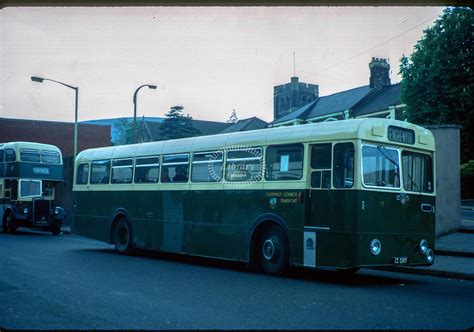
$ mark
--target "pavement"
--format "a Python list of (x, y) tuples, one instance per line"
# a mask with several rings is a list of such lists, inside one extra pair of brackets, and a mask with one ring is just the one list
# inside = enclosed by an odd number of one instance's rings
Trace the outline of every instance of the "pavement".
[[(451, 234), (438, 237), (435, 243), (435, 259), (433, 265), (420, 267), (398, 266), (379, 268), (377, 269), (387, 270), (397, 272), (427, 275), (449, 278), (470, 280), (474, 280), (474, 218), (469, 217), (474, 213), (474, 200), (462, 201), (462, 215), (467, 217), (462, 217), (460, 227), (457, 232)], [(66, 234), (71, 234), (71, 229), (69, 225), (63, 225), (62, 232)]]

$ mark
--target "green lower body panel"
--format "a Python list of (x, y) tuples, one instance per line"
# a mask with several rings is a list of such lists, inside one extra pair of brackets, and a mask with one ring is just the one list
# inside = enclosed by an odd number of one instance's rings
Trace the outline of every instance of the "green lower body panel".
[[(314, 267), (348, 268), (360, 266), (380, 266), (398, 263), (418, 265), (426, 263), (425, 256), (419, 253), (418, 246), (421, 239), (426, 239), (430, 248), (434, 249), (434, 213), (421, 212), (420, 204), (434, 204), (434, 197), (413, 194), (402, 204), (396, 193), (352, 190), (336, 190), (330, 191), (326, 190), (234, 190), (168, 191), (75, 191), (74, 230), (76, 234), (111, 243), (113, 218), (117, 210), (127, 211), (132, 228), (133, 246), (139, 248), (220, 258), (241, 261), (249, 261), (253, 233), (263, 216), (279, 222), (287, 237), (289, 246), (289, 264)], [(381, 251), (377, 256), (370, 252), (370, 242), (377, 238), (382, 246)]]

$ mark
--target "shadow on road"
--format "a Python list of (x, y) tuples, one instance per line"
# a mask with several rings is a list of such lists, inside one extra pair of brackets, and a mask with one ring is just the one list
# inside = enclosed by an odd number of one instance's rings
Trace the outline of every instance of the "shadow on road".
[[(361, 269), (358, 273), (348, 274), (333, 270), (314, 269), (291, 267), (282, 278), (302, 280), (312, 282), (324, 283), (359, 287), (361, 286), (386, 285), (415, 284), (420, 282), (415, 280), (402, 278), (398, 275), (393, 274), (389, 272), (375, 272), (371, 270)], [(244, 262), (239, 262), (180, 254), (158, 252), (146, 250), (136, 250), (134, 257), (127, 257), (164, 261), (174, 263), (191, 265), (215, 269), (222, 269), (252, 274), (259, 274), (263, 277), (268, 278), (274, 277), (262, 274), (256, 266), (250, 266)], [(101, 254), (114, 255), (120, 257), (113, 247), (108, 248), (88, 248), (78, 249), (82, 252), (88, 252)]]
[(54, 236), (50, 233), (52, 232), (38, 230), (32, 229), (23, 228), (19, 228), (12, 234), (6, 234), (4, 235), (11, 236)]

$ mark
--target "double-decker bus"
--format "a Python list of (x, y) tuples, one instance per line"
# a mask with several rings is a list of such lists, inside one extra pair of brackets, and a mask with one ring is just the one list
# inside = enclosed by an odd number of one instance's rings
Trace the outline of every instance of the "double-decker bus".
[(73, 233), (114, 244), (119, 253), (128, 254), (138, 248), (248, 262), (253, 266), (258, 264), (265, 273), (279, 275), (289, 266), (297, 266), (355, 271), (361, 267), (389, 266), (393, 264), (415, 265), (429, 265), (433, 263), (435, 234), (434, 138), (429, 130), (406, 122), (370, 118), (271, 128), (251, 131), (85, 150), (77, 156), (75, 165)]
[(52, 145), (29, 142), (11, 142), (0, 144), (0, 229), (6, 233), (14, 233), (18, 227), (27, 227), (50, 231), (56, 236), (60, 233), (62, 223), (65, 217), (65, 212), (63, 208), (55, 205), (56, 189), (59, 183), (63, 182), (63, 163), (61, 153), (57, 147)]

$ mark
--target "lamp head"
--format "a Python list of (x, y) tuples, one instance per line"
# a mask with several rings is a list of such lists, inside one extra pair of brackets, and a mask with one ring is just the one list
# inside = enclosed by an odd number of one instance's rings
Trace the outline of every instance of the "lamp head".
[(31, 79), (32, 81), (37, 82), (38, 82), (42, 83), (44, 79), (40, 77), (38, 77), (32, 76)]
[(147, 86), (151, 89), (157, 89), (157, 86), (155, 85), (149, 85)]

